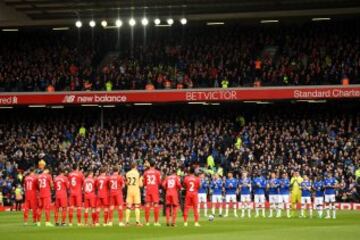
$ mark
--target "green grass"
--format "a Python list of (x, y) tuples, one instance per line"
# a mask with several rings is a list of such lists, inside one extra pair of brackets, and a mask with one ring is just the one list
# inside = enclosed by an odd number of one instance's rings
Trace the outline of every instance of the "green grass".
[[(215, 218), (214, 222), (209, 222), (206, 218), (202, 218), (200, 222), (202, 226), (198, 228), (193, 227), (193, 223), (189, 221), (189, 227), (185, 228), (180, 217), (176, 228), (163, 226), (159, 228), (153, 226), (140, 228), (134, 226), (123, 228), (115, 227), (101, 227), (97, 228), (81, 227), (83, 228), (76, 227), (50, 228), (30, 226), (23, 226), (22, 217), (22, 213), (4, 212), (0, 213), (0, 239), (7, 240), (17, 239), (30, 240), (63, 240), (67, 239), (82, 240), (93, 239), (106, 240), (117, 239), (115, 240), (154, 239), (168, 239), (175, 240), (179, 239), (199, 240), (197, 239), (216, 240), (245, 239), (247, 240), (258, 239), (291, 240), (304, 239), (308, 240), (312, 239), (321, 240), (344, 239), (346, 240), (359, 239), (360, 233), (360, 211), (339, 211), (336, 219), (327, 220), (314, 218), (312, 219), (287, 218), (257, 219), (236, 219), (232, 217), (226, 218)], [(162, 218), (162, 223), (164, 223), (164, 218)]]

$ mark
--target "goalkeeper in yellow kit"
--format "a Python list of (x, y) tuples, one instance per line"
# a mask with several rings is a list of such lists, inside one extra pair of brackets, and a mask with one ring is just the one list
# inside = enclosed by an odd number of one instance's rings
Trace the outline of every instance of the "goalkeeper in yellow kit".
[(136, 223), (138, 226), (142, 226), (140, 219), (141, 196), (140, 188), (142, 187), (142, 178), (139, 173), (137, 169), (137, 165), (134, 161), (131, 166), (131, 170), (126, 173), (126, 178), (127, 192), (126, 203), (127, 207), (126, 212), (126, 223), (128, 226), (132, 207), (133, 205), (135, 209), (135, 213)]
[(295, 171), (292, 178), (291, 179), (290, 183), (291, 189), (291, 200), (292, 208), (293, 212), (297, 207), (297, 203), (301, 203), (301, 183), (303, 182), (303, 178), (300, 175), (298, 171)]

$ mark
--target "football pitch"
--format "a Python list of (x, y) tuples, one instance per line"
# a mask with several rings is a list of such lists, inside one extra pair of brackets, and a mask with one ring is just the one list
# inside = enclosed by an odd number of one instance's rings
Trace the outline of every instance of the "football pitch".
[(55, 227), (51, 228), (30, 226), (24, 226), (22, 220), (22, 213), (6, 212), (0, 213), (0, 239), (5, 240), (19, 239), (30, 240), (58, 240), (71, 239), (88, 240), (137, 239), (169, 239), (174, 240), (181, 239), (198, 240), (196, 239), (215, 240), (246, 239), (246, 240), (259, 239), (271, 239), (278, 240), (285, 239), (289, 240), (306, 239), (328, 240), (335, 239), (347, 239), (345, 240), (359, 239), (360, 233), (360, 211), (338, 211), (337, 219), (332, 219), (328, 220), (315, 218), (311, 219), (302, 219), (295, 217), (291, 219), (283, 218), (260, 218), (244, 219), (231, 217), (225, 218), (216, 217), (214, 221), (210, 222), (203, 216), (200, 221), (201, 227), (196, 229), (190, 221), (188, 227), (183, 227), (183, 222), (181, 218), (178, 219), (177, 227), (166, 227), (164, 224), (164, 217), (161, 218), (162, 222), (162, 227), (148, 226), (140, 227), (132, 226), (119, 228), (118, 226), (110, 227)]

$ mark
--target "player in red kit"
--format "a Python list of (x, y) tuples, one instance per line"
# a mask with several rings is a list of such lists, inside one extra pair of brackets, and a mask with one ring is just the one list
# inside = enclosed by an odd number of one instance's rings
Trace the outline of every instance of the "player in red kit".
[(188, 225), (187, 221), (189, 208), (193, 207), (194, 214), (194, 218), (195, 226), (198, 227), (200, 226), (198, 222), (199, 217), (198, 210), (198, 190), (200, 186), (200, 179), (194, 175), (194, 170), (192, 167), (189, 171), (189, 175), (186, 176), (184, 180), (184, 184), (186, 191), (185, 201), (184, 216), (184, 227), (188, 226)]
[(126, 225), (123, 222), (123, 205), (124, 205), (122, 192), (124, 185), (124, 181), (123, 177), (119, 174), (119, 168), (114, 166), (113, 170), (113, 174), (109, 177), (110, 191), (110, 199), (109, 204), (110, 202), (109, 217), (109, 226), (113, 226), (113, 215), (115, 207), (116, 207), (118, 211), (118, 215), (119, 225), (121, 227)]
[(170, 176), (167, 176), (164, 181), (162, 185), (166, 192), (165, 198), (166, 210), (166, 218), (167, 226), (170, 226), (170, 217), (172, 213), (172, 221), (171, 226), (176, 226), (177, 210), (179, 206), (179, 199), (178, 192), (180, 191), (181, 187), (180, 178), (176, 175), (176, 171), (177, 170), (173, 169)]
[(95, 188), (96, 190), (95, 181), (96, 181), (94, 177), (93, 178), (93, 173), (91, 170), (84, 181), (84, 207), (85, 205), (84, 221), (86, 226), (88, 223), (88, 219), (89, 209), (91, 209), (92, 217), (92, 225), (96, 225), (97, 216), (96, 213), (96, 199)]
[(109, 178), (106, 174), (106, 168), (104, 167), (100, 169), (100, 176), (98, 176), (96, 180), (97, 198), (97, 223), (99, 222), (98, 218), (99, 219), (101, 208), (103, 209), (104, 222), (103, 225), (105, 226), (109, 226), (108, 223), (109, 211), (108, 213), (109, 201)]
[(37, 177), (34, 172), (34, 168), (30, 168), (29, 171), (29, 175), (25, 177), (24, 182), (25, 197), (24, 210), (24, 224), (27, 225), (28, 217), (30, 208), (32, 211), (33, 223), (36, 224), (37, 220), (37, 207), (38, 203), (37, 202), (37, 198), (38, 182)]
[(68, 179), (65, 175), (65, 169), (60, 169), (60, 175), (56, 177), (55, 177), (54, 181), (55, 193), (56, 191), (55, 198), (55, 207), (54, 214), (55, 222), (58, 227), (59, 223), (58, 220), (59, 218), (59, 211), (61, 207), (61, 225), (63, 226), (65, 225), (67, 209), (68, 201), (67, 192), (69, 188), (69, 183)]
[(77, 207), (77, 218), (78, 226), (82, 226), (81, 221), (82, 201), (82, 189), (84, 180), (84, 176), (82, 172), (79, 171), (79, 167), (76, 165), (73, 166), (73, 171), (68, 175), (68, 179), (70, 184), (69, 209), (69, 226), (72, 226), (73, 220), (73, 215), (74, 207)]
[(46, 221), (45, 226), (49, 227), (53, 227), (54, 226), (50, 221), (50, 215), (51, 195), (51, 189), (53, 186), (53, 181), (48, 169), (45, 169), (42, 174), (41, 173), (38, 177), (39, 201), (38, 224), (40, 226), (42, 212), (44, 209), (45, 213), (45, 217)]
[(150, 161), (150, 168), (144, 172), (143, 179), (144, 183), (143, 184), (145, 188), (145, 203), (146, 201), (145, 208), (145, 218), (146, 226), (149, 226), (150, 209), (152, 205), (153, 206), (154, 212), (154, 226), (160, 226), (159, 219), (159, 209), (158, 205), (159, 201), (159, 185), (161, 185), (161, 175), (159, 171), (155, 169), (155, 163), (154, 161)]

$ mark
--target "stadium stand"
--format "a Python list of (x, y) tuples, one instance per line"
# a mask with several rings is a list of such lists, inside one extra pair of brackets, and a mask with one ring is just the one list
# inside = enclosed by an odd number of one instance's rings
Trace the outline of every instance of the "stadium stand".
[[(36, 166), (42, 158), (55, 175), (60, 167), (70, 167), (75, 163), (80, 164), (82, 169), (97, 169), (101, 166), (121, 165), (123, 171), (129, 170), (130, 161), (138, 161), (141, 171), (145, 160), (155, 159), (157, 167), (165, 175), (172, 169), (181, 170), (196, 163), (203, 172), (226, 172), (232, 169), (237, 177), (244, 169), (251, 173), (260, 172), (266, 176), (272, 171), (292, 173), (295, 169), (312, 177), (329, 171), (333, 172), (341, 186), (338, 192), (338, 201), (351, 202), (359, 200), (357, 189), (360, 185), (356, 183), (354, 174), (360, 163), (359, 138), (360, 134), (360, 117), (357, 102), (345, 102), (333, 104), (311, 104), (297, 105), (291, 112), (287, 111), (291, 104), (269, 105), (260, 106), (256, 105), (228, 105), (203, 107), (197, 106), (166, 106), (106, 109), (104, 113), (104, 126), (101, 128), (98, 108), (40, 109), (13, 109), (6, 113), (8, 118), (0, 118), (0, 184), (6, 204), (10, 204), (17, 183), (21, 182), (24, 172), (31, 166)], [(211, 154), (215, 167), (207, 160)]]
[(339, 84), (343, 82), (349, 84), (359, 83), (360, 68), (359, 43), (359, 24), (357, 20), (320, 23), (315, 22), (299, 24), (282, 25), (274, 27), (250, 27), (233, 25), (209, 28), (190, 26), (185, 29), (150, 29), (145, 42), (142, 31), (135, 31), (135, 37), (131, 40), (127, 30), (121, 31), (121, 38), (117, 38), (117, 32), (97, 30), (92, 34), (86, 30), (79, 35), (73, 32), (65, 33), (44, 32), (40, 34), (31, 32), (8, 33), (1, 41), (0, 54), (0, 91), (55, 91), (153, 89), (209, 88), (220, 87), (310, 85)]

